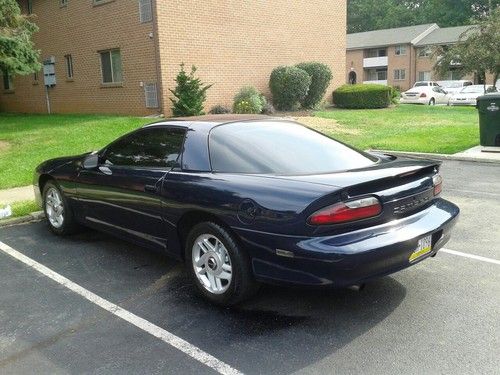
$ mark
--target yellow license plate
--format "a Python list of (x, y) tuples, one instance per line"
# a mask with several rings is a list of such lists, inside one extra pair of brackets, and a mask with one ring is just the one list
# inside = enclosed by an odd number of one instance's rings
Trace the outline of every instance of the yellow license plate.
[(432, 236), (430, 235), (419, 240), (416, 248), (410, 256), (408, 261), (412, 262), (429, 253), (432, 249)]

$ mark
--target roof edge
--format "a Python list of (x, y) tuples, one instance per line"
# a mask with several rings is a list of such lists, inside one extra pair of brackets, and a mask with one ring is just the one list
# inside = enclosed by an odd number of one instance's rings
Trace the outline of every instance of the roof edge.
[(434, 23), (426, 30), (412, 40), (411, 39), (410, 44), (414, 45), (420, 41), (428, 35), (434, 31), (440, 28), (436, 23)]

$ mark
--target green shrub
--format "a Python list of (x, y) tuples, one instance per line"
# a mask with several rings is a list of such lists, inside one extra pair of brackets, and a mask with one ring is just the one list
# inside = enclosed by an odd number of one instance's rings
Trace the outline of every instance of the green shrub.
[(299, 68), (292, 66), (281, 66), (274, 69), (271, 74), (270, 79), (269, 86), (272, 94), (273, 102), (276, 108), (280, 110), (292, 110), (296, 109), (301, 101), (305, 98), (308, 93), (309, 88), (311, 84), (311, 78), (307, 72)]
[(332, 74), (331, 70), (327, 65), (317, 62), (304, 62), (306, 63), (301, 63), (295, 66), (307, 72), (311, 78), (311, 82), (308, 93), (301, 103), (304, 108), (315, 108), (322, 100), (329, 85), (332, 78)]
[(181, 68), (175, 80), (177, 84), (175, 90), (168, 89), (174, 96), (176, 98), (170, 98), (173, 104), (172, 110), (174, 116), (195, 116), (204, 114), (203, 109), (203, 104), (206, 99), (206, 92), (212, 85), (204, 85), (199, 78), (195, 78), (196, 67), (192, 66), (191, 71), (188, 75), (184, 69), (184, 63), (180, 64)]
[(209, 114), (226, 114), (231, 113), (231, 110), (228, 108), (222, 105), (215, 105), (210, 109)]
[(401, 96), (401, 88), (398, 86), (394, 86), (392, 87), (391, 88), (391, 104), (398, 104)]
[(391, 87), (377, 84), (357, 84), (353, 85), (344, 85), (333, 92), (333, 102), (338, 108), (357, 109), (387, 108), (391, 103), (392, 91)]
[(233, 112), (240, 114), (257, 114), (261, 113), (263, 109), (267, 102), (265, 98), (257, 89), (252, 86), (244, 86), (238, 93), (234, 98), (233, 107)]
[(270, 103), (266, 101), (266, 102), (261, 113), (265, 115), (273, 115), (275, 114), (275, 110), (274, 106)]

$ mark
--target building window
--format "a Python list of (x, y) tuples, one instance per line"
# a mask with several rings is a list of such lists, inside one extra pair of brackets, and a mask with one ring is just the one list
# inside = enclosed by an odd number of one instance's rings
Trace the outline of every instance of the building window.
[(406, 73), (405, 69), (395, 69), (394, 72), (394, 80), (405, 80), (406, 78)]
[(430, 56), (432, 52), (430, 48), (427, 47), (423, 47), (418, 49), (418, 56), (421, 57), (428, 57)]
[(371, 69), (367, 70), (367, 80), (370, 81), (383, 81), (387, 80), (387, 68), (381, 68), (377, 69)]
[(104, 51), (100, 52), (101, 65), (102, 77), (102, 81), (104, 84), (109, 83), (122, 83), (122, 67), (120, 49), (114, 49), (112, 50)]
[(430, 81), (431, 79), (431, 72), (429, 71), (420, 71), (422, 72), (418, 72), (418, 81)]
[(369, 49), (365, 51), (365, 56), (366, 58), (379, 57), (383, 57), (387, 56), (387, 49), (385, 48), (381, 48), (377, 49)]
[(68, 2), (68, 0), (60, 0), (60, 6), (62, 7), (67, 6)]
[(38, 76), (39, 78), (38, 72), (34, 72), (33, 75), (33, 81), (34, 83), (38, 83)]
[(29, 15), (33, 13), (32, 0), (27, 0), (27, 11)]
[(406, 55), (406, 46), (404, 45), (397, 45), (395, 48), (395, 55), (399, 56), (403, 56)]
[(150, 0), (139, 0), (139, 8), (140, 22), (143, 23), (152, 21), (152, 1)]
[(14, 89), (13, 81), (12, 79), (12, 75), (7, 72), (3, 72), (3, 87), (5, 91), (10, 91)]
[(458, 70), (451, 70), (447, 72), (446, 77), (447, 80), (461, 80), (463, 76), (462, 72)]
[(63, 56), (65, 57), (66, 69), (66, 75), (68, 79), (73, 79), (73, 66), (72, 55), (70, 54)]
[(146, 108), (158, 108), (158, 102), (157, 87), (156, 83), (148, 83), (144, 85)]

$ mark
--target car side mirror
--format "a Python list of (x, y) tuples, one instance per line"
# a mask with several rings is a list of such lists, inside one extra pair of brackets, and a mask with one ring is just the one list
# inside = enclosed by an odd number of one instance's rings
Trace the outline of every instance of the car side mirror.
[(87, 156), (84, 160), (82, 165), (84, 169), (88, 169), (89, 170), (97, 168), (99, 164), (99, 154), (96, 152)]

